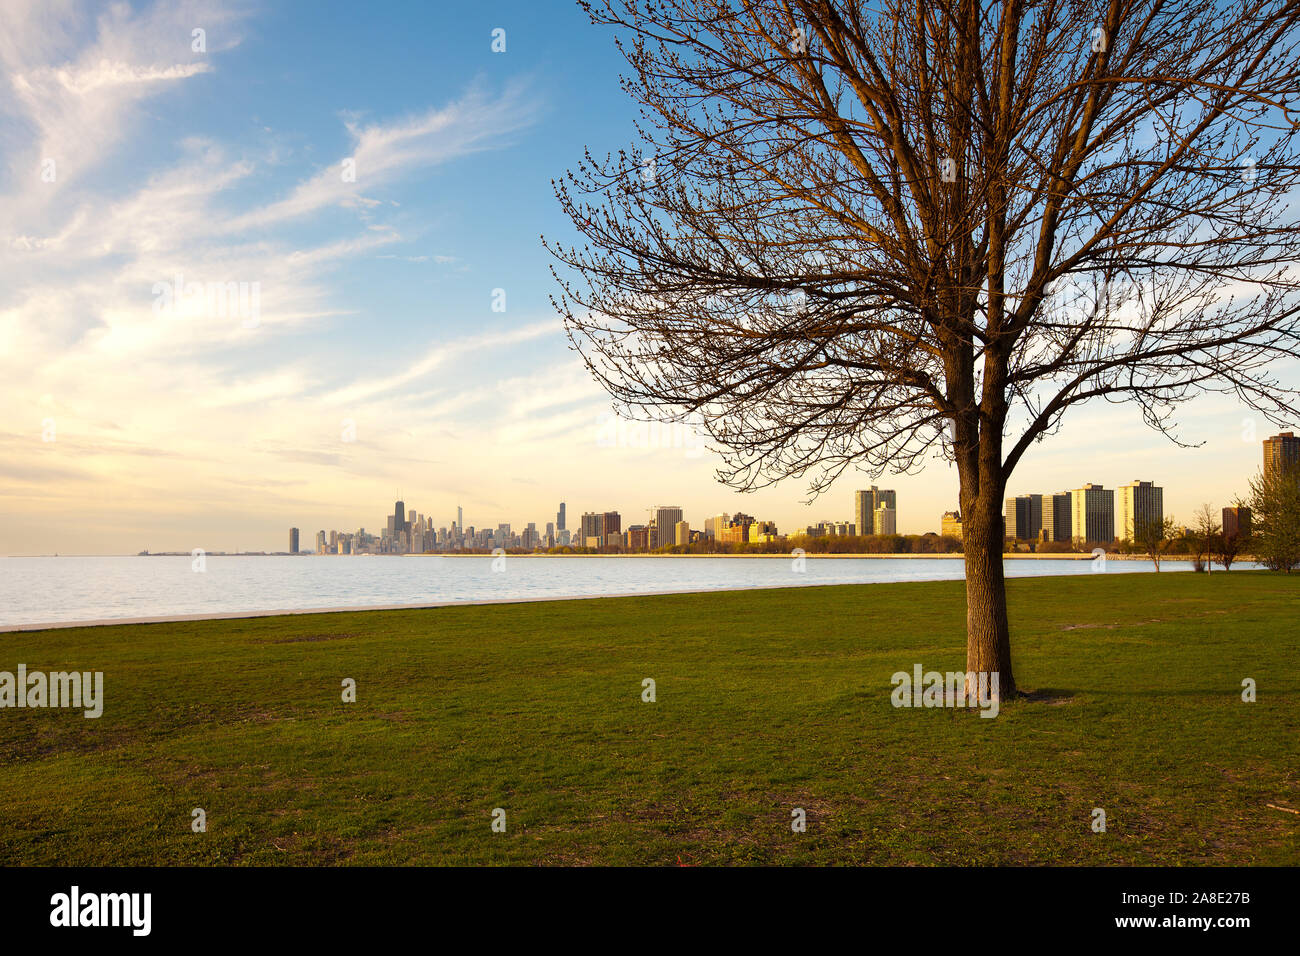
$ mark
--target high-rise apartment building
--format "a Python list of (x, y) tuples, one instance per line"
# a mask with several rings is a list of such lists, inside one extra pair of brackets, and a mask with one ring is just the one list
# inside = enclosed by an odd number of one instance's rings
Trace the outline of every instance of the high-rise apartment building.
[(1152, 521), (1163, 521), (1163, 489), (1149, 482), (1135, 480), (1118, 488), (1118, 511), (1116, 531), (1118, 538), (1136, 542), (1139, 529), (1146, 523)]
[(873, 523), (874, 533), (878, 535), (892, 535), (897, 534), (896, 508), (882, 501), (877, 507), (873, 516)]
[(299, 551), (299, 529), (295, 527), (290, 529), (289, 536), (289, 554), (296, 555)]
[(665, 547), (673, 542), (676, 524), (683, 519), (683, 510), (678, 506), (655, 506), (651, 511), (652, 526), (651, 543), (650, 548)]
[(728, 514), (722, 513), (710, 517), (705, 520), (704, 527), (704, 532), (707, 538), (717, 539), (722, 531), (726, 528), (729, 522)]
[(855, 492), (854, 522), (857, 533), (865, 535), (874, 533), (875, 511), (883, 504), (896, 511), (896, 491), (878, 488), (873, 484), (869, 490), (860, 490)]
[(619, 512), (606, 512), (602, 513), (584, 513), (581, 518), (581, 545), (591, 547), (616, 547), (622, 542), (621, 529), (621, 516)]
[(1068, 542), (1072, 540), (1072, 513), (1071, 494), (1066, 492), (1042, 495), (1042, 539), (1051, 542)]
[(690, 544), (690, 530), (689, 523), (683, 520), (679, 520), (675, 526), (675, 543), (679, 546), (685, 546)]
[(1017, 540), (1030, 541), (1038, 539), (1043, 526), (1043, 495), (1022, 495), (1014, 498), (1006, 498), (1005, 527), (1005, 537)]
[(854, 494), (854, 522), (860, 534), (865, 534), (871, 533), (875, 505), (872, 491), (857, 490)]
[(1283, 469), (1300, 467), (1300, 439), (1288, 430), (1263, 441), (1263, 470), (1265, 478)]
[(1226, 537), (1248, 538), (1251, 533), (1251, 513), (1250, 508), (1243, 506), (1223, 507), (1222, 512), (1222, 534)]
[(1073, 539), (1080, 544), (1088, 542), (1108, 544), (1115, 539), (1115, 514), (1114, 491), (1089, 483), (1071, 492), (1071, 520)]

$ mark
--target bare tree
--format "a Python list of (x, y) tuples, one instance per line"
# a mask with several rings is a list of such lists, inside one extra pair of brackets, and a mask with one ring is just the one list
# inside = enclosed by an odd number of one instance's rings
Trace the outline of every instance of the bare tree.
[(1134, 544), (1151, 557), (1155, 570), (1159, 572), (1161, 558), (1170, 544), (1175, 528), (1175, 522), (1172, 516), (1160, 518), (1151, 517), (1136, 522), (1134, 530)]
[(569, 336), (623, 415), (700, 424), (723, 456), (719, 479), (746, 491), (795, 476), (816, 496), (852, 465), (871, 474), (911, 472), (936, 455), (956, 464), (964, 525), (968, 670), (998, 672), (1003, 694), (1015, 693), (1002, 563), (1001, 504), (1008, 478), (1033, 443), (1054, 432), (1066, 411), (1092, 399), (1131, 403), (1149, 424), (1179, 442), (1175, 406), (1208, 390), (1226, 391), (1280, 423), (1300, 398), (1269, 376), (1270, 361), (1299, 352), (1295, 261), (1300, 233), (1284, 197), (1299, 181), (1295, 99), (1300, 93), (1299, 6), (1292, 1), (980, 0), (607, 0), (583, 4), (596, 23), (614, 27), (631, 70), (623, 86), (641, 108), (640, 146), (598, 159), (590, 154), (555, 187), (559, 201), (582, 237), (578, 245), (549, 241)]

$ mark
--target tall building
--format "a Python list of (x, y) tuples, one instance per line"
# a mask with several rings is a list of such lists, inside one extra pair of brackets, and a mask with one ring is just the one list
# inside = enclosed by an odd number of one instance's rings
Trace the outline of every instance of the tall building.
[(584, 513), (581, 518), (581, 545), (589, 547), (615, 547), (622, 542), (620, 512), (606, 512), (604, 513)]
[(325, 530), (319, 530), (316, 539), (316, 554), (325, 554), (327, 546), (327, 539)]
[(707, 538), (717, 539), (722, 531), (726, 528), (729, 522), (728, 514), (722, 513), (705, 519), (704, 532)]
[(897, 533), (896, 509), (883, 501), (877, 507), (873, 516), (873, 523), (874, 533), (878, 535), (893, 535)]
[(953, 511), (943, 513), (941, 520), (941, 535), (962, 538), (963, 534), (962, 521), (960, 513)]
[(557, 514), (556, 527), (557, 531), (564, 531), (567, 529), (566, 520), (566, 502), (560, 502)]
[(400, 533), (406, 530), (405, 505), (403, 501), (399, 500), (395, 502), (393, 517), (393, 530), (395, 534)]
[(872, 485), (869, 490), (860, 490), (855, 492), (854, 506), (854, 523), (857, 533), (865, 535), (874, 533), (875, 512), (883, 504), (892, 510), (896, 510), (896, 491), (885, 489)]
[(1151, 482), (1135, 481), (1119, 487), (1117, 526), (1117, 536), (1128, 541), (1136, 541), (1138, 530), (1145, 523), (1151, 521), (1163, 521), (1163, 490)]
[(289, 554), (296, 555), (299, 550), (299, 545), (300, 533), (298, 528), (295, 527), (290, 529), (289, 536)]
[(675, 529), (677, 522), (683, 519), (683, 510), (678, 506), (656, 506), (651, 509), (652, 524), (651, 549), (663, 547), (673, 543)]
[(1115, 516), (1114, 491), (1089, 483), (1071, 492), (1071, 520), (1073, 539), (1079, 543), (1092, 543), (1108, 544), (1115, 539)]
[(872, 534), (875, 507), (874, 498), (872, 491), (857, 490), (854, 494), (854, 523), (859, 534)]
[(1222, 512), (1222, 532), (1225, 537), (1231, 537), (1248, 538), (1251, 533), (1251, 510), (1247, 507), (1240, 506), (1236, 507), (1223, 507)]
[(1280, 433), (1263, 441), (1263, 471), (1266, 478), (1279, 470), (1300, 466), (1300, 438), (1295, 437), (1294, 433), (1289, 431)]
[(602, 538), (604, 546), (617, 548), (622, 543), (621, 514), (616, 511), (603, 513), (602, 532)]
[(1071, 496), (1069, 492), (1062, 492), (1042, 496), (1042, 539), (1051, 542), (1068, 542), (1072, 540), (1072, 515)]
[(459, 532), (462, 534), (464, 533), (463, 510), (461, 506), (457, 506), (457, 519), (456, 526)]
[(675, 543), (680, 546), (685, 546), (690, 544), (690, 530), (688, 522), (681, 520), (675, 524)]
[(1017, 540), (1030, 541), (1039, 539), (1043, 521), (1043, 495), (1022, 495), (1014, 498), (1006, 498), (1005, 529), (1005, 537)]

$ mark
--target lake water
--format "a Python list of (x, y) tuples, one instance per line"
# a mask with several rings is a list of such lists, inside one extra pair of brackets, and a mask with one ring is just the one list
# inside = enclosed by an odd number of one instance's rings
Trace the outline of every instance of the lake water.
[[(89, 620), (434, 603), (597, 596), (638, 593), (960, 579), (964, 574), (961, 558), (807, 558), (800, 573), (790, 557), (507, 557), (493, 569), (493, 557), (381, 556), (207, 556), (205, 570), (196, 573), (189, 557), (123, 557), (0, 558), (0, 627)], [(1022, 559), (1005, 562), (1008, 577), (1093, 573), (1091, 560)], [(1148, 561), (1107, 560), (1104, 573), (1151, 573)], [(1187, 571), (1188, 562), (1165, 562), (1167, 571)]]

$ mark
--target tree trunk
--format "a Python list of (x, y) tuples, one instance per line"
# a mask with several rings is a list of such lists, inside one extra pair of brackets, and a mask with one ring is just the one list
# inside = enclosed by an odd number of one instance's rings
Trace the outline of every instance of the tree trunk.
[(964, 507), (969, 511), (963, 518), (967, 604), (967, 672), (999, 674), (999, 694), (1003, 700), (1016, 697), (1016, 686), (1012, 669), (1003, 561), (1004, 534), (1002, 525), (1001, 488), (984, 483), (977, 494), (968, 496), (963, 489)]

